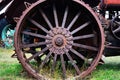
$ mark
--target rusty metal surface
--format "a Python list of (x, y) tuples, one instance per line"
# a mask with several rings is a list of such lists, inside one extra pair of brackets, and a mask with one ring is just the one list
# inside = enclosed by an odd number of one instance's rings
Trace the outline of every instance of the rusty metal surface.
[[(17, 54), (19, 60), (25, 70), (31, 75), (35, 78), (39, 80), (50, 79), (44, 75), (40, 73), (38, 73), (39, 69), (43, 68), (47, 62), (49, 60), (53, 60), (53, 62), (51, 69), (54, 71), (55, 66), (57, 62), (61, 61), (61, 66), (63, 75), (63, 79), (68, 79), (70, 78), (65, 76), (67, 76), (66, 69), (66, 65), (68, 64), (64, 64), (68, 61), (70, 61), (77, 74), (78, 75), (72, 76), (76, 79), (77, 78), (82, 78), (88, 75), (97, 65), (102, 55), (102, 53), (104, 49), (104, 34), (103, 29), (98, 18), (92, 9), (87, 5), (81, 1), (79, 0), (69, 1), (65, 1), (64, 3), (60, 0), (57, 1), (59, 2), (53, 1), (55, 0), (51, 1), (40, 0), (35, 3), (31, 5), (28, 9), (25, 10), (23, 15), (21, 16), (20, 20), (17, 25), (15, 35), (15, 40), (14, 38), (15, 44), (15, 50)], [(41, 61), (37, 59), (38, 62), (41, 62), (38, 70), (36, 72), (36, 69), (31, 66), (30, 62), (38, 57), (42, 58), (41, 57), (42, 55), (46, 55), (45, 60)], [(93, 58), (89, 66), (83, 70), (78, 65), (84, 65), (76, 61), (82, 60), (80, 59), (85, 60), (82, 62), (87, 62), (89, 58)], [(23, 38), (22, 35), (26, 35), (29, 37), (30, 35), (31, 40), (29, 43), (25, 42), (22, 38)], [(30, 49), (29, 53), (33, 54), (29, 57), (28, 57), (26, 52), (26, 48)], [(38, 42), (33, 42), (36, 37), (38, 38)], [(38, 51), (35, 51), (35, 49), (36, 48), (40, 48), (42, 50)], [(38, 11), (36, 12), (35, 13), (37, 7), (39, 7)], [(32, 30), (32, 29), (34, 25), (35, 30)], [(39, 16), (43, 18), (40, 19), (38, 18)], [(32, 26), (28, 25), (30, 24), (34, 24)], [(60, 10), (62, 11), (60, 12), (56, 12)], [(61, 14), (63, 18), (61, 20)], [(53, 56), (53, 59), (49, 58)], [(34, 50), (33, 52), (30, 51), (31, 50)], [(41, 15), (38, 15), (38, 13), (41, 14)], [(75, 61), (78, 63), (77, 65)], [(63, 13), (63, 14), (60, 13), (64, 12)], [(59, 6), (62, 5), (64, 6)], [(52, 15), (53, 17), (50, 16)], [(60, 19), (61, 21), (58, 20)]]

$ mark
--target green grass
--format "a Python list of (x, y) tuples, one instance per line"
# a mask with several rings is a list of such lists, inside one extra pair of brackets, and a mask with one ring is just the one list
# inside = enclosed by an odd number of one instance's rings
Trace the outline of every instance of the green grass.
[[(22, 72), (23, 70), (21, 66), (16, 58), (11, 58), (11, 55), (15, 52), (11, 49), (4, 49), (0, 48), (0, 80), (30, 80), (30, 79), (25, 72)], [(120, 80), (120, 56), (116, 56), (118, 57), (109, 57), (105, 58), (105, 63), (104, 65), (100, 65), (96, 67), (96, 69), (89, 75), (88, 79), (84, 79), (87, 80)], [(54, 76), (58, 76), (57, 74)]]
[(26, 77), (25, 73), (22, 73), (22, 68), (17, 59), (15, 58), (11, 58), (11, 55), (15, 52), (11, 49), (4, 49), (0, 48), (0, 80), (28, 80), (26, 79), (30, 80), (30, 79)]
[(105, 58), (105, 63), (106, 64), (97, 66), (96, 70), (92, 73), (91, 78), (92, 76), (91, 80), (120, 80), (120, 56), (115, 56), (117, 57), (109, 57)]

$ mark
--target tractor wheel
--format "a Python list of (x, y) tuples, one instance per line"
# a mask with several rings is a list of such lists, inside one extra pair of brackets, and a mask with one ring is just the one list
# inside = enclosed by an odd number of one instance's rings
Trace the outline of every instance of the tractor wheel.
[(48, 1), (43, 0), (39, 0), (39, 1), (33, 4), (26, 10), (24, 12), (20, 19), (20, 20), (17, 25), (15, 35), (15, 50), (17, 54), (19, 60), (25, 70), (31, 75), (35, 78), (39, 80), (54, 80), (69, 79), (67, 80), (73, 79), (73, 80), (78, 78), (80, 79), (86, 76), (92, 71), (94, 70), (100, 59), (101, 58), (104, 47), (104, 35), (102, 27), (96, 15), (90, 7), (83, 2), (79, 0), (46, 0)]
[(2, 31), (1, 38), (6, 48), (10, 48), (13, 47), (14, 41), (14, 34), (15, 30), (11, 29), (12, 25), (10, 24), (9, 24), (5, 26)]
[(112, 19), (110, 28), (111, 28), (112, 33), (116, 39), (120, 40), (120, 18), (119, 17), (120, 15), (116, 16), (116, 17)]

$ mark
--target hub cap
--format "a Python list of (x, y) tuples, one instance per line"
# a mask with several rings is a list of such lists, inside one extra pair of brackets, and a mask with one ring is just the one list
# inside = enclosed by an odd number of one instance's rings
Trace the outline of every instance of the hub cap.
[(59, 54), (64, 54), (64, 53), (69, 51), (72, 46), (69, 44), (74, 42), (72, 41), (74, 40), (68, 40), (73, 37), (72, 36), (68, 30), (64, 28), (59, 27), (55, 28), (54, 28), (48, 32), (50, 33), (46, 36), (49, 37), (53, 37), (49, 40), (46, 40), (46, 42), (52, 42), (52, 44), (48, 44), (47, 46), (53, 46), (49, 49), (52, 53)]

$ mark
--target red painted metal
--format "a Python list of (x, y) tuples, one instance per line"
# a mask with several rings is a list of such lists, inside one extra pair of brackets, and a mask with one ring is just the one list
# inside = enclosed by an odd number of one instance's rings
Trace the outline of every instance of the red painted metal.
[(104, 4), (107, 5), (120, 5), (120, 0), (104, 0)]

